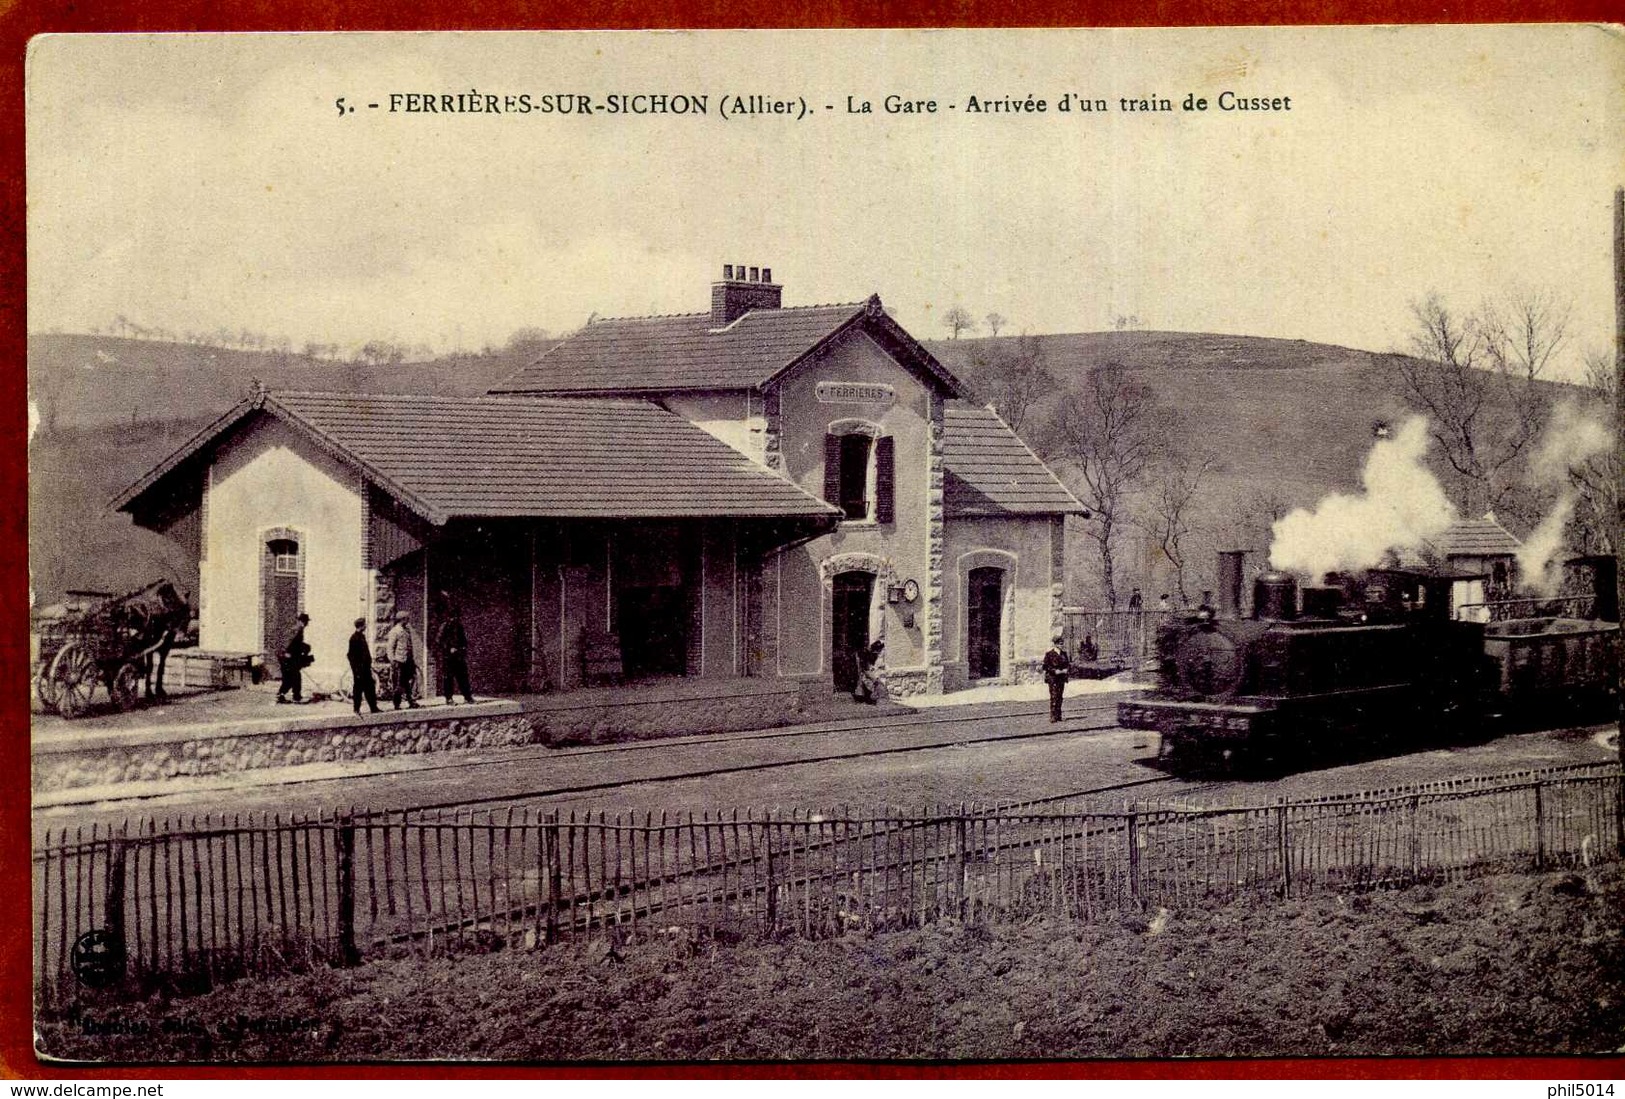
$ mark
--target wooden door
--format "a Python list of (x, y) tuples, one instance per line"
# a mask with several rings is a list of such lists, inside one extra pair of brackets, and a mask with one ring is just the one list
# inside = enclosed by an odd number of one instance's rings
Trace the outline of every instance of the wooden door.
[(1004, 570), (994, 567), (982, 567), (971, 570), (968, 577), (967, 650), (969, 679), (997, 678), (1001, 673), (1001, 652)]
[(869, 644), (869, 621), (874, 579), (871, 573), (854, 571), (839, 574), (834, 578), (832, 602), (831, 657), (834, 685), (837, 690), (849, 692), (855, 687), (857, 676), (856, 659), (858, 652)]

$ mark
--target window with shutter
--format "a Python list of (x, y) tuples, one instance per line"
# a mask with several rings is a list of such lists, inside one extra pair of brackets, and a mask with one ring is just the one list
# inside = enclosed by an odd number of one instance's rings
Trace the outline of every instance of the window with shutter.
[(888, 435), (875, 440), (875, 517), (877, 522), (886, 524), (894, 522), (895, 499), (894, 454), (894, 439)]
[(824, 474), (824, 499), (831, 504), (839, 504), (841, 480), (841, 436), (836, 434), (827, 434), (825, 439)]
[(861, 520), (869, 518), (869, 465), (873, 441), (868, 435), (852, 433), (840, 437), (840, 470), (838, 503), (848, 519)]

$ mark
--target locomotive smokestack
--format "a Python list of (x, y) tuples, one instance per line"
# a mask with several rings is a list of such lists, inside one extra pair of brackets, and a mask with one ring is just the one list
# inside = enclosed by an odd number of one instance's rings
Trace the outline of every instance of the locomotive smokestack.
[(1217, 580), (1218, 586), (1218, 615), (1222, 618), (1239, 619), (1241, 615), (1245, 550), (1231, 550), (1218, 552)]
[(1270, 572), (1260, 576), (1255, 580), (1253, 596), (1253, 618), (1260, 620), (1295, 620), (1298, 616), (1297, 593), (1297, 581), (1289, 574)]

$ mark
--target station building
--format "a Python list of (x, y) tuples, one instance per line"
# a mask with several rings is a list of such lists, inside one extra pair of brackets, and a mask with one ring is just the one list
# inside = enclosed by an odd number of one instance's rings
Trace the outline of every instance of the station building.
[(860, 647), (884, 640), (883, 676), (893, 694), (937, 693), (976, 683), (1036, 679), (1042, 654), (1061, 621), (1065, 517), (1087, 511), (994, 412), (973, 402), (959, 380), (888, 315), (877, 296), (856, 304), (785, 308), (769, 270), (729, 266), (712, 288), (709, 312), (591, 322), (482, 398), (257, 391), (131, 486), (114, 504), (141, 525), (179, 538), (199, 559), (200, 644), (209, 651), (276, 654), (301, 610), (310, 614), (316, 678), (341, 676), (347, 637), (359, 616), (380, 640), (398, 611), (406, 611), (421, 645), (456, 605), (469, 632), (471, 676), (481, 693), (566, 691), (597, 680), (782, 678), (813, 692), (850, 688)]

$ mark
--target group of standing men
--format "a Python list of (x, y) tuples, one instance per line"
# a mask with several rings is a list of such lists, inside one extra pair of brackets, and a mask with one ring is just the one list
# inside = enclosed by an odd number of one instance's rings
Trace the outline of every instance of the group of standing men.
[[(395, 709), (416, 707), (418, 668), (415, 637), (409, 624), (409, 613), (400, 611), (382, 644), (389, 671), (388, 689)], [(458, 611), (453, 607), (436, 635), (436, 646), (446, 704), (452, 704), (454, 689), (460, 691), (466, 703), (474, 703), (467, 662), (468, 638)], [(360, 714), (363, 699), (373, 713), (380, 712), (377, 697), (377, 681), (365, 617), (355, 619), (346, 654), (353, 681), (351, 696), (356, 714)], [(280, 656), (282, 681), (277, 694), (278, 703), (302, 701), (302, 670), (315, 660), (303, 634), (311, 618), (302, 612)]]

